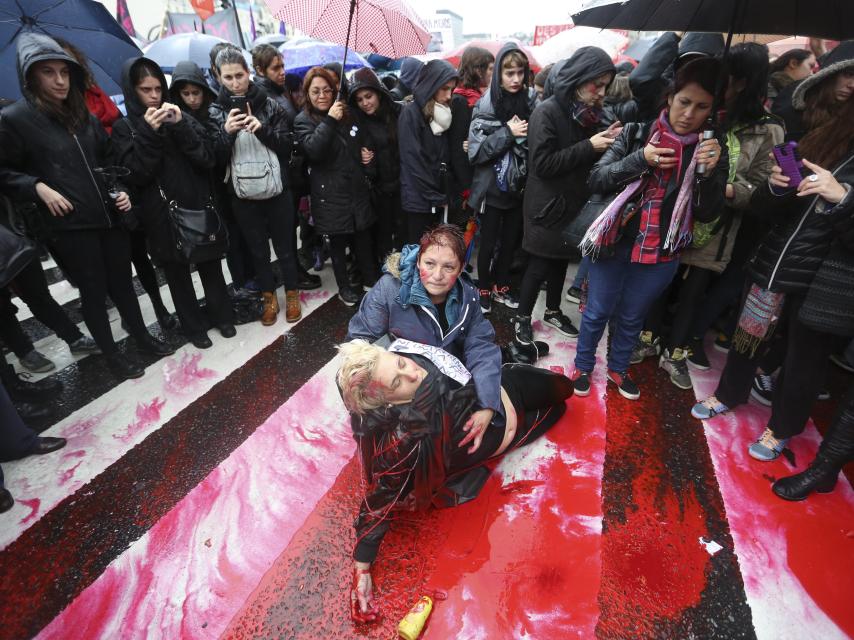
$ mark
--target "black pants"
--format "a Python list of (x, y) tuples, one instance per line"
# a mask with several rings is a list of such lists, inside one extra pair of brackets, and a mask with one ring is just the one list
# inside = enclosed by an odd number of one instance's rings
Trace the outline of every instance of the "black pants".
[(408, 230), (404, 227), (405, 218), (401, 208), (400, 191), (389, 194), (378, 192), (373, 195), (373, 204), (378, 216), (374, 236), (376, 251), (379, 260), (383, 261), (392, 251), (399, 251), (407, 240)]
[(275, 280), (270, 261), (270, 240), (275, 249), (283, 276), (286, 290), (296, 290), (298, 282), (298, 271), (292, 236), (295, 223), (295, 215), (291, 197), (287, 190), (283, 193), (267, 200), (254, 201), (238, 199), (232, 195), (231, 204), (233, 212), (248, 247), (258, 283), (262, 291), (272, 291), (276, 289)]
[[(564, 401), (573, 394), (573, 384), (567, 377), (549, 370), (523, 364), (504, 364), (501, 373), (501, 386), (506, 392), (517, 415), (516, 432), (507, 450), (529, 443), (545, 433), (558, 422), (565, 412), (566, 408)], [(456, 446), (465, 434), (455, 439), (452, 456), (451, 468), (464, 468), (484, 461), (494, 454), (503, 441), (505, 430), (496, 424), (491, 424), (486, 430), (481, 446), (474, 454), (467, 454), (467, 447), (460, 448)]]
[(695, 316), (703, 304), (710, 285), (715, 275), (713, 271), (692, 266), (689, 266), (683, 277), (678, 293), (676, 313), (674, 314), (667, 342), (667, 347), (671, 353), (676, 348), (686, 347), (693, 337), (692, 332)]
[(145, 232), (140, 228), (130, 232), (131, 250), (131, 260), (139, 280), (150, 299), (153, 307), (158, 315), (168, 313), (161, 297), (156, 273), (147, 249)]
[(229, 236), (229, 244), (226, 256), (226, 261), (234, 286), (240, 288), (244, 287), (247, 281), (255, 277), (255, 274), (252, 257), (240, 227), (235, 219), (226, 219)]
[(379, 273), (374, 250), (373, 237), (373, 228), (358, 231), (353, 234), (341, 234), (329, 235), (329, 244), (333, 270), (339, 290), (349, 288), (349, 280), (347, 272), (346, 251), (348, 244), (352, 243), (354, 258), (361, 274), (364, 286), (373, 286), (379, 277)]
[[(21, 458), (29, 454), (36, 442), (37, 438), (37, 433), (25, 425), (18, 414), (8, 394), (2, 384), (0, 384), (0, 461), (7, 461)], [(0, 470), (0, 487), (2, 487), (3, 477)], [(3, 359), (0, 366), (9, 366)]]
[(690, 337), (702, 338), (717, 319), (732, 305), (736, 305), (743, 289), (746, 276), (743, 262), (730, 261), (726, 268), (709, 287), (707, 294), (703, 299), (702, 304), (697, 308), (692, 326), (690, 330)]
[[(786, 332), (785, 358), (774, 387), (771, 416), (768, 424), (777, 438), (789, 438), (802, 432), (810, 415), (815, 400), (824, 383), (829, 356), (842, 346), (843, 341), (838, 337), (815, 331), (798, 320), (798, 313), (804, 301), (804, 295), (789, 294), (785, 300), (781, 321), (785, 322)], [(759, 349), (754, 356), (741, 353), (733, 347), (729, 351), (726, 364), (714, 396), (728, 407), (733, 408), (747, 402), (761, 354)]]
[(562, 299), (563, 287), (569, 263), (569, 259), (563, 260), (545, 258), (531, 255), (522, 280), (520, 302), (518, 312), (519, 316), (531, 316), (540, 290), (540, 286), (543, 281), (547, 282), (546, 295), (546, 309), (550, 311), (559, 311)]
[(131, 278), (130, 241), (129, 234), (120, 228), (98, 230), (78, 230), (59, 232), (51, 241), (51, 251), (60, 256), (64, 266), (72, 274), (80, 289), (82, 314), (95, 342), (104, 354), (115, 353), (117, 349), (111, 330), (105, 303), (107, 293), (114, 302), (131, 335), (141, 336), (147, 333)]
[[(500, 209), (486, 205), (484, 213), (479, 216), (480, 224), (480, 243), (477, 262), (479, 287), (483, 290), (491, 290), (494, 283), (500, 287), (509, 286), (510, 282), (510, 269), (515, 251), (521, 242), (523, 217), (521, 205), (511, 209)], [(492, 269), (493, 257), (496, 246), (500, 239), (500, 247)]]
[(408, 242), (411, 244), (418, 244), (423, 234), (430, 229), (442, 222), (442, 209), (440, 206), (437, 213), (423, 212), (405, 212), (403, 213), (408, 225)]
[(57, 334), (59, 338), (70, 344), (83, 336), (77, 326), (70, 320), (61, 307), (51, 296), (42, 266), (39, 260), (33, 260), (16, 276), (9, 287), (0, 289), (0, 337), (13, 351), (20, 358), (33, 350), (33, 345), (29, 337), (23, 332), (16, 316), (16, 310), (11, 298), (14, 291), (29, 308), (34, 317)]
[(199, 305), (193, 283), (189, 265), (173, 262), (165, 263), (163, 267), (174, 305), (180, 321), (183, 332), (188, 336), (198, 335), (206, 332), (210, 324), (208, 318), (217, 326), (233, 324), (233, 314), (230, 297), (227, 292), (220, 261), (213, 260), (196, 265), (205, 294), (207, 317)]

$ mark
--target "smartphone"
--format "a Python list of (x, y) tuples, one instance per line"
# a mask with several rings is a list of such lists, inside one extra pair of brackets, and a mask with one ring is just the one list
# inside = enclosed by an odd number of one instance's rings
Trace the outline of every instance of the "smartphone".
[(248, 100), (246, 96), (231, 96), (230, 101), (231, 105), (231, 109), (238, 109), (243, 113), (247, 113), (247, 106)]
[(174, 123), (176, 119), (176, 115), (174, 111), (170, 110), (166, 111), (165, 111), (164, 115), (163, 120), (164, 123)]
[(773, 146), (773, 153), (775, 160), (782, 170), (784, 175), (789, 176), (789, 188), (795, 188), (798, 186), (805, 176), (804, 167), (798, 151), (796, 142), (791, 141)]
[(655, 147), (671, 149), (675, 152), (671, 157), (679, 161), (678, 155), (681, 151), (682, 146), (678, 139), (668, 132), (663, 130), (660, 134), (659, 140), (655, 143)]

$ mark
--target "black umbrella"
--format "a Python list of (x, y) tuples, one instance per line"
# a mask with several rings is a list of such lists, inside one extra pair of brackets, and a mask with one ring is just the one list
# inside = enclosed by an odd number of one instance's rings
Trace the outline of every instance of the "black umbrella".
[(575, 25), (643, 31), (685, 31), (780, 34), (801, 35), (841, 40), (854, 38), (854, 1), (850, 0), (594, 0), (572, 17)]

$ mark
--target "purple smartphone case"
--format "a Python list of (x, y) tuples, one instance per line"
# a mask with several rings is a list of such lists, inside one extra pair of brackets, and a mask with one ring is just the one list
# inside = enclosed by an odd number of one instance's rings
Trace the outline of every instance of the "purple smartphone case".
[(797, 152), (797, 143), (793, 141), (773, 146), (773, 153), (776, 161), (783, 171), (784, 175), (788, 176), (790, 180), (789, 185), (790, 188), (796, 188), (804, 178), (803, 167), (799, 154)]

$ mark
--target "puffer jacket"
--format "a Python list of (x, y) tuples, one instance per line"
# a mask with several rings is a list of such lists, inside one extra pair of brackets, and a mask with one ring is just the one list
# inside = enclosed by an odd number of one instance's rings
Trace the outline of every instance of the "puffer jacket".
[(743, 217), (752, 215), (750, 204), (754, 191), (764, 188), (774, 162), (770, 157), (773, 146), (782, 142), (784, 135), (783, 127), (777, 119), (770, 115), (757, 122), (749, 125), (737, 126), (733, 129), (733, 135), (737, 138), (740, 150), (734, 178), (732, 182), (734, 194), (732, 198), (727, 200), (725, 208), (714, 228), (716, 232), (704, 247), (687, 249), (681, 253), (681, 262), (690, 265), (720, 273), (726, 268), (732, 255), (737, 235), (740, 231)]
[[(494, 164), (516, 145), (523, 157), (527, 157), (528, 147), (527, 138), (521, 141), (515, 139), (508, 125), (497, 118), (495, 107), (501, 96), (501, 66), (505, 57), (514, 51), (522, 51), (517, 44), (509, 43), (504, 45), (497, 56), (489, 91), (482, 96), (475, 105), (469, 130), (469, 138), (468, 159), (474, 167), (469, 203), (475, 211), (483, 212), (485, 205), (502, 209), (517, 208), (521, 203), (523, 194), (503, 192), (498, 188)], [(531, 113), (536, 106), (536, 92), (526, 86), (520, 90), (528, 92), (528, 107)]]
[[(125, 180), (133, 189), (135, 212), (145, 232), (150, 254), (159, 262), (177, 261), (166, 200), (161, 195), (161, 187), (167, 199), (187, 209), (203, 209), (212, 197), (211, 172), (215, 165), (213, 143), (206, 135), (205, 128), (187, 113), (182, 113), (181, 120), (175, 123), (164, 123), (156, 132), (144, 119), (146, 108), (139, 99), (130, 79), (134, 66), (147, 62), (159, 71), (159, 67), (150, 59), (140, 57), (127, 60), (122, 70), (122, 86), (128, 116), (114, 124), (113, 141), (118, 165), (125, 167), (130, 172)], [(164, 96), (168, 96), (165, 76), (161, 71), (158, 75)]]
[[(775, 195), (767, 184), (753, 195), (751, 205), (755, 210), (764, 214), (772, 227), (757, 248), (748, 265), (748, 272), (755, 283), (774, 292), (793, 293), (805, 293), (826, 256), (834, 240), (854, 229), (854, 195), (850, 192), (844, 200), (834, 207), (817, 197), (806, 199), (798, 197), (793, 190), (783, 195)], [(837, 182), (854, 186), (854, 150), (832, 169)]]
[(503, 414), (500, 392), (501, 351), (495, 340), (495, 332), (489, 321), (483, 316), (479, 302), (479, 293), (463, 273), (449, 294), (446, 304), (446, 319), (450, 328), (444, 333), (437, 318), (438, 312), (420, 281), (417, 265), (419, 249), (417, 245), (407, 245), (401, 253), (391, 254), (385, 263), (384, 274), (363, 299), (357, 312), (350, 321), (347, 340), (362, 338), (373, 341), (390, 334), (396, 338), (401, 338), (442, 348), (459, 359), (473, 375), (480, 408), (488, 408)]
[(449, 194), (457, 182), (451, 172), (449, 138), (447, 130), (443, 135), (434, 135), (422, 112), (425, 106), (442, 86), (458, 77), (457, 72), (446, 60), (431, 60), (421, 70), (414, 91), (414, 100), (405, 104), (398, 119), (398, 139), (401, 162), (400, 178), (402, 207), (404, 211), (419, 213), (431, 212), (433, 208), (448, 204)]
[[(397, 122), (402, 106), (393, 99), (374, 72), (368, 68), (361, 68), (354, 73), (350, 81), (350, 111), (361, 128), (365, 130), (373, 145), (376, 163), (376, 188), (383, 193), (389, 195), (400, 191), (400, 158), (397, 137)], [(380, 101), (380, 107), (374, 115), (366, 115), (356, 104), (356, 94), (363, 89), (370, 89), (378, 94)]]
[[(287, 190), (289, 185), (287, 172), (293, 147), (293, 135), (285, 112), (276, 101), (268, 96), (251, 81), (246, 95), (253, 114), (263, 125), (254, 134), (260, 141), (278, 156), (282, 173), (283, 184)], [(237, 133), (230, 134), (226, 132), (224, 126), (231, 108), (231, 94), (223, 85), (216, 100), (209, 106), (209, 118), (205, 124), (208, 136), (212, 139), (218, 168), (222, 171), (229, 167), (233, 148)], [(227, 186), (229, 194), (235, 194), (232, 181), (228, 179)]]
[(560, 69), (552, 84), (553, 94), (536, 108), (529, 123), (528, 136), (529, 153), (528, 162), (528, 179), (524, 197), (524, 228), (523, 247), (529, 254), (552, 259), (568, 259), (578, 251), (563, 240), (561, 232), (579, 212), (589, 197), (587, 182), (588, 173), (601, 154), (594, 150), (589, 138), (605, 128), (604, 123), (585, 129), (572, 117), (571, 112), (576, 86), (614, 70), (614, 66), (609, 56), (598, 47), (582, 47)]
[(354, 122), (338, 121), (327, 115), (314, 114), (304, 111), (295, 119), (295, 128), (301, 151), (309, 165), (309, 177), (311, 188), (311, 208), (316, 230), (320, 233), (334, 235), (351, 233), (369, 228), (377, 219), (370, 201), (371, 180), (376, 176), (376, 159), (366, 166), (361, 163), (361, 147), (373, 148), (372, 143), (359, 125)]
[[(69, 64), (73, 89), (84, 93), (83, 70), (55, 41), (45, 35), (26, 32), (18, 37), (17, 68), (23, 98), (3, 109), (0, 119), (0, 181), (8, 195), (16, 201), (37, 203), (40, 214), (49, 231), (54, 232), (87, 229), (105, 229), (119, 225), (119, 217), (106, 193), (105, 186), (96, 176), (95, 168), (114, 164), (109, 138), (97, 119), (90, 115), (83, 127), (73, 133), (38, 109), (24, 81), (29, 68), (40, 60), (62, 60)], [(36, 185), (41, 181), (64, 196), (73, 205), (73, 212), (63, 217), (53, 217), (36, 193)]]

